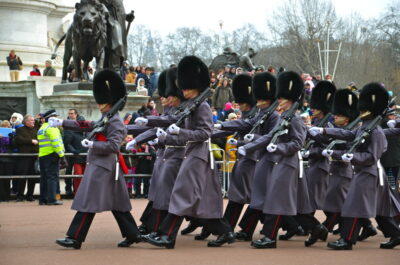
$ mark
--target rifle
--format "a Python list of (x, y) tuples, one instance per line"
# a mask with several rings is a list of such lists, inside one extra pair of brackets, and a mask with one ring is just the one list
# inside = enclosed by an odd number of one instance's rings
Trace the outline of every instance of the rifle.
[(280, 136), (288, 133), (288, 130), (290, 126), (290, 123), (297, 110), (299, 106), (299, 102), (297, 100), (286, 113), (282, 114), (280, 123), (275, 126), (271, 131), (272, 137), (270, 144), (275, 144)]
[[(348, 130), (353, 130), (359, 123), (361, 119), (361, 117), (359, 116), (353, 121), (343, 128), (343, 129)], [(333, 147), (338, 144), (343, 144), (347, 142), (345, 140), (341, 140), (337, 139), (332, 141), (331, 141), (327, 147), (324, 149), (329, 150), (333, 150)]]
[(252, 128), (248, 134), (252, 134), (266, 121), (275, 110), (277, 107), (279, 103), (278, 100), (275, 100), (267, 109), (263, 116), (254, 124)]
[[(253, 107), (252, 110), (251, 109), (249, 113), (245, 119), (245, 120), (249, 120), (253, 118), (257, 113), (258, 109), (257, 107)], [(232, 138), (236, 138), (238, 136), (239, 132), (237, 130), (232, 136)]]
[(185, 119), (191, 115), (197, 108), (198, 106), (208, 98), (211, 96), (212, 92), (209, 87), (193, 100), (193, 104), (190, 105), (185, 108), (177, 122), (175, 124), (179, 127), (183, 123)]
[[(317, 127), (325, 127), (333, 115), (332, 113), (327, 113), (322, 120), (318, 123)], [(306, 143), (303, 152), (305, 153), (309, 151), (311, 147), (315, 144), (316, 141), (313, 139), (309, 139)]]
[(109, 112), (104, 116), (101, 118), (94, 124), (93, 129), (92, 131), (88, 133), (86, 139), (90, 140), (94, 137), (96, 133), (100, 133), (104, 131), (105, 127), (108, 123), (111, 118), (125, 105), (127, 98), (127, 96), (125, 96), (117, 101), (117, 103), (113, 105)]
[(189, 101), (187, 100), (185, 101), (177, 107), (177, 108), (173, 114), (173, 115), (177, 115), (184, 111), (187, 106)]

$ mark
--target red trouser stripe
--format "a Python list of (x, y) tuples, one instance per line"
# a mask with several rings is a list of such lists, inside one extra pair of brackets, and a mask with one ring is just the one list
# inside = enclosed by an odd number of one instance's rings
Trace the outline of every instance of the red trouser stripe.
[(279, 215), (278, 214), (277, 219), (275, 223), (274, 228), (272, 232), (271, 237), (270, 239), (274, 239), (276, 235), (276, 233), (279, 227), (279, 224), (281, 216)]
[(234, 229), (235, 221), (236, 219), (237, 221), (239, 214), (240, 216), (240, 206), (237, 205), (235, 208), (234, 213), (233, 212), (230, 222), (230, 226), (231, 224), (232, 229)]
[(75, 234), (74, 238), (77, 239), (82, 228), (85, 222), (87, 217), (87, 213), (84, 213), (84, 215), (82, 219), (81, 223), (78, 228)]
[(357, 221), (357, 218), (354, 218), (354, 219), (350, 233), (347, 240), (350, 241), (351, 241), (351, 239), (353, 235), (356, 225)]
[(156, 222), (154, 227), (153, 232), (157, 232), (159, 226), (160, 220), (160, 211), (157, 211)]
[(174, 218), (167, 234), (167, 236), (170, 236), (178, 219), (177, 215), (175, 218), (174, 216)]

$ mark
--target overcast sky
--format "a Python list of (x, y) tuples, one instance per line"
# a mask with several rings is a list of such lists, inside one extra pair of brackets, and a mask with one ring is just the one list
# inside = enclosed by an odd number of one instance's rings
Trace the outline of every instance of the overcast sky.
[[(135, 19), (134, 24), (142, 24), (146, 25), (152, 30), (157, 30), (162, 36), (174, 31), (177, 27), (197, 27), (204, 31), (212, 30), (219, 31), (219, 21), (223, 21), (223, 30), (229, 31), (234, 30), (247, 23), (254, 24), (259, 31), (264, 31), (266, 24), (266, 20), (269, 14), (278, 9), (281, 1), (261, 0), (198, 0), (194, 1), (174, 0), (155, 0), (149, 1), (125, 0), (124, 4), (127, 12), (131, 10), (135, 11)], [(365, 18), (378, 17), (392, 0), (333, 0), (336, 11), (339, 16), (347, 16), (354, 12), (358, 13)], [(69, 5), (73, 5), (78, 0), (62, 0)]]

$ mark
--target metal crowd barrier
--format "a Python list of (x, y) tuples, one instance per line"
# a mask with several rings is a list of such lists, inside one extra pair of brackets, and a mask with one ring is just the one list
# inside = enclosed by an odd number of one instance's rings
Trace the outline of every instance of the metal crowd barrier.
[(226, 167), (225, 163), (226, 155), (224, 150), (220, 148), (215, 148), (211, 149), (212, 153), (214, 151), (220, 151), (222, 154), (222, 160), (220, 161), (214, 160), (214, 163), (217, 167), (220, 163), (222, 166), (220, 169), (222, 170), (222, 174), (221, 172), (217, 172), (220, 174), (220, 180), (223, 197), (226, 197), (227, 193), (227, 187), (228, 189), (227, 183)]
[[(38, 157), (38, 153), (0, 153), (0, 158), (3, 157), (13, 157), (11, 158), (24, 157), (30, 156)], [(40, 179), (40, 175), (16, 175), (4, 176), (0, 175), (0, 179)], [(123, 156), (132, 156), (136, 157), (143, 156), (149, 156), (152, 154), (148, 153), (140, 152), (142, 153), (122, 153)], [(124, 174), (124, 177), (128, 178), (145, 177), (151, 177), (151, 174)], [(64, 175), (59, 175), (60, 180), (61, 179), (76, 178), (80, 178), (84, 175), (68, 175), (62, 174)], [(77, 154), (71, 153), (65, 153), (65, 157), (70, 157), (87, 156), (87, 153), (81, 153)]]

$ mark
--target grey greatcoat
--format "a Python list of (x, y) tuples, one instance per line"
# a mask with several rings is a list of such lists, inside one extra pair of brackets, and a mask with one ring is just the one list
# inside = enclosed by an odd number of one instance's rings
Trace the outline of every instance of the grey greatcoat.
[[(116, 114), (110, 120), (103, 133), (108, 140), (104, 142), (94, 139), (93, 147), (89, 149), (87, 160), (87, 165), (80, 185), (75, 197), (71, 208), (77, 211), (82, 212), (96, 213), (104, 211), (116, 211), (127, 212), (132, 209), (123, 173), (121, 169), (116, 167), (116, 162), (121, 144), (126, 134), (126, 129), (120, 117)], [(63, 126), (65, 129), (79, 131), (90, 131), (93, 126), (94, 122), (67, 120), (63, 120)], [(115, 180), (116, 170), (120, 171), (118, 180)]]
[(221, 186), (216, 172), (211, 169), (211, 161), (208, 141), (211, 135), (213, 126), (211, 109), (207, 103), (203, 102), (199, 106), (185, 121), (184, 128), (180, 129), (179, 135), (167, 135), (165, 141), (165, 145), (176, 145), (182, 141), (187, 142), (184, 159), (178, 173), (171, 196), (169, 208), (168, 212), (180, 216), (188, 216), (207, 219), (222, 218), (222, 211), (223, 207)]
[[(303, 145), (306, 135), (306, 128), (301, 118), (296, 114), (292, 120), (288, 133), (279, 137), (277, 143), (277, 150), (273, 153), (265, 152), (256, 168), (255, 180), (258, 174), (264, 176), (265, 180), (261, 183), (254, 182), (254, 187), (263, 185), (263, 200), (261, 205), (254, 204), (253, 195), (250, 206), (259, 209), (261, 208), (264, 213), (276, 215), (296, 215), (298, 212), (298, 187), (300, 172), (300, 165), (299, 152)], [(246, 153), (262, 148), (264, 150), (268, 145), (272, 137), (270, 133), (244, 146)]]
[[(260, 152), (250, 152), (244, 156), (238, 155), (238, 159), (233, 168), (228, 191), (228, 197), (231, 201), (242, 204), (250, 203), (252, 197), (253, 201), (258, 201), (263, 202), (264, 198), (263, 193), (263, 187), (262, 183), (264, 183), (266, 178), (265, 174), (254, 175), (257, 163), (260, 156)], [(253, 118), (230, 121), (222, 123), (222, 127), (224, 130), (237, 131), (243, 135), (250, 131), (255, 123), (263, 116), (267, 108), (263, 108)], [(270, 115), (267, 121), (260, 126), (255, 133), (255, 139), (266, 134), (274, 127), (278, 120), (278, 114), (275, 112)], [(238, 147), (243, 145), (244, 141), (238, 141)], [(254, 202), (252, 206), (258, 205), (260, 204)], [(253, 208), (257, 209), (261, 209), (260, 206)], [(255, 199), (253, 197), (252, 190), (253, 190)]]
[(310, 154), (308, 160), (308, 167), (305, 171), (307, 183), (310, 199), (311, 205), (314, 211), (318, 209), (322, 209), (324, 203), (328, 188), (329, 178), (329, 163), (328, 158), (324, 157), (322, 153), (324, 146), (322, 142), (326, 139), (317, 135), (316, 137), (311, 137), (317, 142), (313, 145), (310, 150)]
[[(369, 138), (361, 145), (357, 148), (352, 161), (355, 173), (351, 182), (341, 213), (342, 217), (365, 218), (369, 218), (377, 216), (393, 216), (398, 212), (396, 208), (398, 201), (394, 201), (383, 170), (381, 172), (385, 181), (383, 187), (379, 183), (379, 176), (378, 161), (381, 156), (387, 147), (387, 141), (383, 131), (380, 127), (376, 127), (372, 132)], [(353, 131), (335, 128), (329, 129), (325, 129), (327, 136), (348, 141), (352, 141), (363, 132), (363, 129), (372, 121), (365, 121), (361, 127)], [(344, 151), (334, 151), (339, 157)]]

